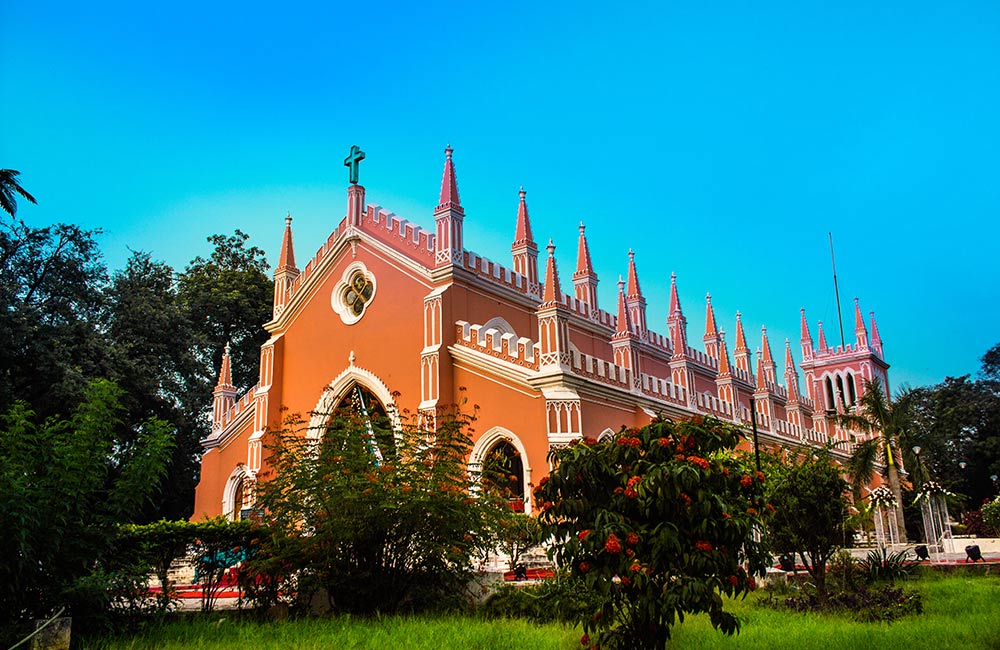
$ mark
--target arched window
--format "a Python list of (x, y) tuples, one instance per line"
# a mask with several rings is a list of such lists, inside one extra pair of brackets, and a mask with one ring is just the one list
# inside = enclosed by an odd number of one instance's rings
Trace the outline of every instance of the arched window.
[(839, 397), (840, 403), (846, 405), (848, 404), (846, 396), (845, 391), (844, 383), (842, 375), (838, 374), (836, 376), (837, 396)]
[(831, 378), (827, 376), (825, 381), (826, 393), (827, 411), (836, 411), (837, 409), (834, 392), (833, 385)]
[(849, 401), (847, 406), (852, 406), (857, 402), (856, 386), (854, 377), (852, 373), (848, 372), (847, 375), (847, 388)]
[(363, 427), (367, 434), (366, 447), (376, 465), (396, 456), (394, 429), (386, 408), (372, 392), (358, 383), (353, 383), (336, 404), (330, 414), (330, 418), (326, 428), (327, 432), (336, 427), (349, 426), (353, 428)]
[(482, 465), (482, 476), (487, 481), (507, 499), (512, 509), (523, 513), (525, 502), (524, 465), (520, 454), (508, 440), (498, 440), (485, 455)]

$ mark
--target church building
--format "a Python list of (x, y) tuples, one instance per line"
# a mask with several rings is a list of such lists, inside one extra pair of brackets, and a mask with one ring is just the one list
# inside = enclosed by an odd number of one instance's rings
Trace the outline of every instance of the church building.
[(460, 403), (464, 394), (479, 407), (469, 467), (475, 469), (487, 455), (498, 451), (516, 461), (525, 512), (533, 512), (531, 486), (548, 473), (548, 452), (577, 439), (611, 435), (623, 426), (639, 427), (659, 416), (677, 419), (703, 413), (750, 427), (754, 410), (760, 444), (770, 449), (824, 444), (831, 438), (848, 441), (851, 434), (835, 426), (833, 416), (851, 408), (863, 394), (865, 379), (889, 384), (882, 343), (873, 314), (867, 324), (855, 299), (855, 343), (831, 348), (819, 322), (815, 344), (803, 309), (796, 355), (788, 340), (776, 359), (765, 328), (755, 355), (737, 311), (732, 346), (716, 321), (710, 296), (705, 297), (706, 327), (698, 350), (689, 334), (675, 274), (671, 276), (669, 313), (664, 334), (649, 328), (634, 254), (629, 251), (626, 280), (619, 278), (616, 304), (600, 306), (584, 225), (579, 226), (576, 269), (560, 276), (551, 240), (540, 250), (533, 234), (524, 189), (519, 192), (509, 263), (492, 262), (469, 249), (463, 237), (464, 208), (460, 200), (452, 148), (448, 146), (432, 232), (366, 200), (364, 187), (357, 183), (357, 164), (364, 155), (355, 147), (345, 164), (351, 167), (346, 216), (301, 269), (295, 259), (291, 219), (287, 217), (274, 282), (273, 319), (264, 325), (271, 337), (261, 348), (258, 384), (241, 396), (232, 387), (227, 349), (214, 395), (211, 433), (205, 440), (194, 518), (219, 515), (235, 518), (253, 506), (253, 481), (267, 469), (267, 433), (281, 426), (286, 413), (302, 413), (316, 429), (322, 426), (322, 415), (355, 393), (377, 411), (407, 410), (432, 420), (439, 407)]

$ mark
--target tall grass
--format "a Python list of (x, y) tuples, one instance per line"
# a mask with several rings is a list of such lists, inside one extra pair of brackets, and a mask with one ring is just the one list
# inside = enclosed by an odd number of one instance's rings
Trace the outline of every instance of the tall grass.
[(743, 622), (739, 637), (727, 637), (714, 633), (706, 617), (694, 617), (677, 627), (670, 647), (684, 650), (733, 649), (748, 650), (792, 647), (798, 649), (844, 650), (929, 649), (1000, 649), (1000, 579), (996, 576), (943, 576), (932, 575), (901, 583), (923, 593), (924, 614), (904, 618), (892, 623), (860, 623), (842, 616), (790, 613), (756, 605), (757, 594), (745, 601), (732, 603), (732, 609)]
[[(854, 622), (844, 617), (779, 611), (756, 604), (761, 593), (727, 605), (743, 622), (741, 634), (728, 638), (713, 630), (706, 616), (688, 617), (683, 625), (675, 626), (671, 648), (679, 650), (725, 649), (744, 650), (784, 648), (832, 650), (943, 649), (977, 649), (1000, 648), (1000, 576), (941, 576), (933, 574), (903, 583), (909, 588), (918, 589), (924, 596), (924, 614), (901, 619), (891, 624)], [(479, 650), (568, 650), (579, 647), (580, 631), (557, 625), (541, 625), (511, 620), (488, 621), (466, 617), (419, 618), (389, 617), (379, 619), (337, 618), (265, 623), (237, 622), (221, 614), (214, 619), (181, 620), (132, 637), (90, 640), (81, 646), (84, 650), (183, 650), (244, 650), (250, 646), (258, 650), (368, 649), (401, 648), (420, 650), (468, 649)]]
[(85, 650), (244, 650), (318, 650), (322, 649), (379, 650), (394, 648), (421, 650), (471, 649), (476, 650), (566, 650), (574, 645), (579, 648), (579, 632), (555, 624), (543, 626), (516, 620), (488, 621), (464, 617), (423, 618), (391, 617), (376, 619), (349, 618), (313, 619), (266, 623), (236, 622), (221, 614), (214, 620), (199, 619), (178, 621), (129, 638), (114, 638), (90, 641), (82, 646)]

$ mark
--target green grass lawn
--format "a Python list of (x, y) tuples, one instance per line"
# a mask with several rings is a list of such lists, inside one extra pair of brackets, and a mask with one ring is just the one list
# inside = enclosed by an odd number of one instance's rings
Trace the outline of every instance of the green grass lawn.
[[(689, 617), (684, 624), (675, 627), (671, 647), (679, 649), (738, 648), (742, 650), (783, 648), (835, 650), (900, 649), (1000, 648), (1000, 577), (994, 576), (930, 576), (906, 583), (924, 594), (924, 613), (889, 624), (856, 623), (842, 617), (791, 613), (773, 610), (756, 604), (756, 596), (731, 603), (731, 609), (744, 623), (738, 637), (726, 637), (712, 629), (706, 616)], [(372, 620), (344, 618), (302, 620), (261, 624), (228, 620), (223, 613), (209, 620), (195, 619), (175, 622), (134, 637), (92, 640), (81, 646), (86, 650), (154, 650), (245, 650), (248, 646), (259, 650), (366, 649), (400, 648), (425, 649), (542, 650), (579, 648), (580, 631), (556, 625), (541, 626), (518, 621), (486, 621), (470, 617), (412, 618), (394, 617)]]

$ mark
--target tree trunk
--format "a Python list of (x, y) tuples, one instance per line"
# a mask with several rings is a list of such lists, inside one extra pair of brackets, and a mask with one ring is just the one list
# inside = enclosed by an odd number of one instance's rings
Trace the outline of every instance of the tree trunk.
[(894, 515), (896, 519), (900, 544), (907, 544), (907, 539), (903, 509), (903, 502), (899, 474), (895, 464), (888, 465), (888, 478), (891, 490), (895, 498), (897, 504), (894, 510)]

